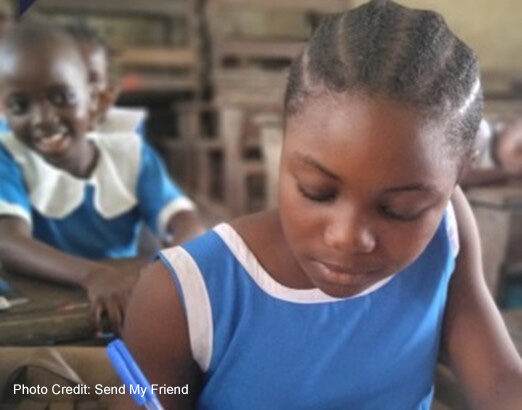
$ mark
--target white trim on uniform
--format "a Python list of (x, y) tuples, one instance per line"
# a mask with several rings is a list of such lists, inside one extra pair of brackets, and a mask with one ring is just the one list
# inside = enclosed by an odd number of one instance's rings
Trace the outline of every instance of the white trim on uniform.
[(460, 246), (459, 240), (458, 227), (455, 213), (453, 205), (450, 201), (447, 207), (447, 231), (450, 242), (451, 249), (453, 254), (454, 258), (456, 258), (459, 252)]
[(204, 280), (197, 265), (189, 253), (180, 247), (174, 247), (162, 251), (161, 254), (170, 264), (175, 273), (180, 284), (185, 307), (191, 348), (193, 357), (203, 372), (207, 371), (209, 367), (212, 355), (213, 337), (213, 327), (211, 307), (209, 297)]
[(14, 204), (1, 200), (0, 201), (0, 216), (12, 216), (21, 218), (25, 220), (32, 226), (32, 219), (29, 213), (22, 207), (18, 205)]
[(167, 233), (168, 224), (171, 218), (176, 214), (182, 211), (194, 211), (196, 208), (195, 204), (192, 201), (185, 197), (180, 197), (175, 199), (164, 206), (159, 213), (157, 219), (157, 226), (160, 234), (163, 238)]
[(140, 167), (141, 153), (141, 141), (139, 135), (135, 133), (123, 133), (101, 134), (94, 132), (86, 136), (96, 145), (99, 150), (98, 162), (90, 178), (86, 179), (77, 178), (66, 172), (47, 163), (40, 155), (26, 147), (10, 133), (2, 135), (2, 141), (4, 145), (22, 169), (27, 187), (30, 201), (33, 207), (40, 213), (50, 218), (59, 219), (66, 217), (83, 203), (85, 194), (85, 185), (94, 185), (94, 205), (97, 211), (104, 217), (108, 219), (122, 214), (133, 208), (138, 202), (135, 192)]
[(98, 131), (102, 133), (112, 133), (131, 132), (135, 132), (142, 122), (146, 120), (147, 116), (147, 112), (146, 109), (125, 107), (113, 107), (108, 110), (105, 120), (98, 126)]
[(240, 236), (228, 223), (221, 223), (214, 228), (215, 232), (220, 236), (234, 255), (254, 281), (260, 288), (268, 294), (276, 298), (290, 302), (299, 303), (320, 303), (338, 301), (344, 299), (350, 299), (363, 296), (375, 291), (388, 283), (394, 276), (387, 277), (379, 281), (362, 292), (352, 296), (340, 299), (329, 295), (317, 288), (309, 289), (298, 289), (286, 287), (275, 280), (265, 270)]

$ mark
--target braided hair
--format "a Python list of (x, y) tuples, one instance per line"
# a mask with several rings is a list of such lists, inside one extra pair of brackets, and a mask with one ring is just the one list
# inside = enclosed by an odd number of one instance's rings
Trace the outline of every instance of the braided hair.
[(357, 8), (325, 17), (301, 55), (295, 59), (290, 69), (285, 98), (285, 118), (289, 117), (299, 112), (310, 97), (328, 93), (359, 92), (387, 97), (406, 104), (429, 118), (444, 122), (447, 131), (445, 135), (454, 151), (469, 154), (472, 150), (476, 133), (482, 116), (483, 101), (477, 57), (469, 47), (450, 31), (442, 16), (432, 11), (409, 9), (389, 0), (373, 0)]

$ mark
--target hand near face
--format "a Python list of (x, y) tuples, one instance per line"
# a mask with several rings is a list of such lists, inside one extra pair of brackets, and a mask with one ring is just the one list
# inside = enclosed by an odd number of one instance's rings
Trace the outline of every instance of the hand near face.
[(497, 135), (496, 150), (496, 155), (500, 167), (509, 174), (514, 177), (522, 177), (522, 120), (518, 120), (508, 125)]

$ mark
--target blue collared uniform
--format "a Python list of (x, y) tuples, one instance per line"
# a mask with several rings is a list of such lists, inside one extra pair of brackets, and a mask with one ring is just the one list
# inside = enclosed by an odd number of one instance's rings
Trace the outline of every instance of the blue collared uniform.
[(222, 224), (200, 237), (181, 246), (161, 251), (160, 258), (170, 272), (186, 312), (192, 354), (204, 375), (202, 388), (197, 403), (197, 409), (286, 409), (429, 410), (433, 395), (433, 381), (439, 349), (441, 330), (450, 279), (455, 266), (456, 253), (454, 219), (448, 210), (427, 247), (410, 266), (355, 296), (339, 299), (330, 296), (317, 289), (291, 289), (277, 282), (264, 269), (241, 238), (230, 225)]
[(95, 259), (132, 257), (136, 255), (139, 229), (143, 220), (155, 232), (161, 235), (165, 231), (168, 221), (176, 212), (193, 209), (194, 205), (169, 178), (164, 165), (154, 150), (136, 132), (122, 132), (102, 133), (94, 132), (86, 136), (97, 146), (99, 154), (98, 162), (90, 178), (79, 179), (47, 163), (44, 159), (21, 143), (10, 133), (0, 134), (0, 216), (11, 216), (23, 218), (31, 225), (34, 237), (58, 249), (74, 255)]

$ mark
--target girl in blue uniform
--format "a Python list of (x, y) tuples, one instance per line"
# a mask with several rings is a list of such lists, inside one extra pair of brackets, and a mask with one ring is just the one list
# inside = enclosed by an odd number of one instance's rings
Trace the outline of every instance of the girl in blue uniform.
[(95, 104), (88, 80), (88, 73), (75, 41), (59, 30), (40, 24), (21, 24), (6, 35), (0, 46), (0, 76), (2, 104), (5, 108), (11, 131), (0, 135), (0, 259), (4, 267), (11, 271), (80, 285), (86, 288), (97, 324), (105, 313), (117, 330), (122, 324), (125, 305), (140, 268), (149, 258), (137, 256), (137, 242), (139, 229), (142, 221), (172, 245), (202, 232), (193, 204), (170, 180), (163, 164), (152, 149), (133, 130), (107, 133), (89, 132), (97, 122), (92, 109)]
[[(429, 409), (433, 395), (433, 378), (438, 357), (443, 357), (455, 372), (474, 406), (483, 409), (522, 409), (522, 364), (482, 277), (479, 240), (472, 212), (457, 183), (469, 160), (482, 113), (482, 96), (477, 59), (473, 52), (449, 30), (441, 16), (431, 12), (406, 8), (390, 1), (372, 1), (353, 10), (326, 18), (291, 68), (286, 92), (284, 138), (280, 171), (278, 208), (224, 224), (179, 247), (164, 250), (138, 283), (128, 306), (124, 337), (152, 384), (189, 387), (189, 395), (160, 394), (166, 408), (235, 409)], [(120, 408), (131, 408), (130, 399), (124, 398)]]

